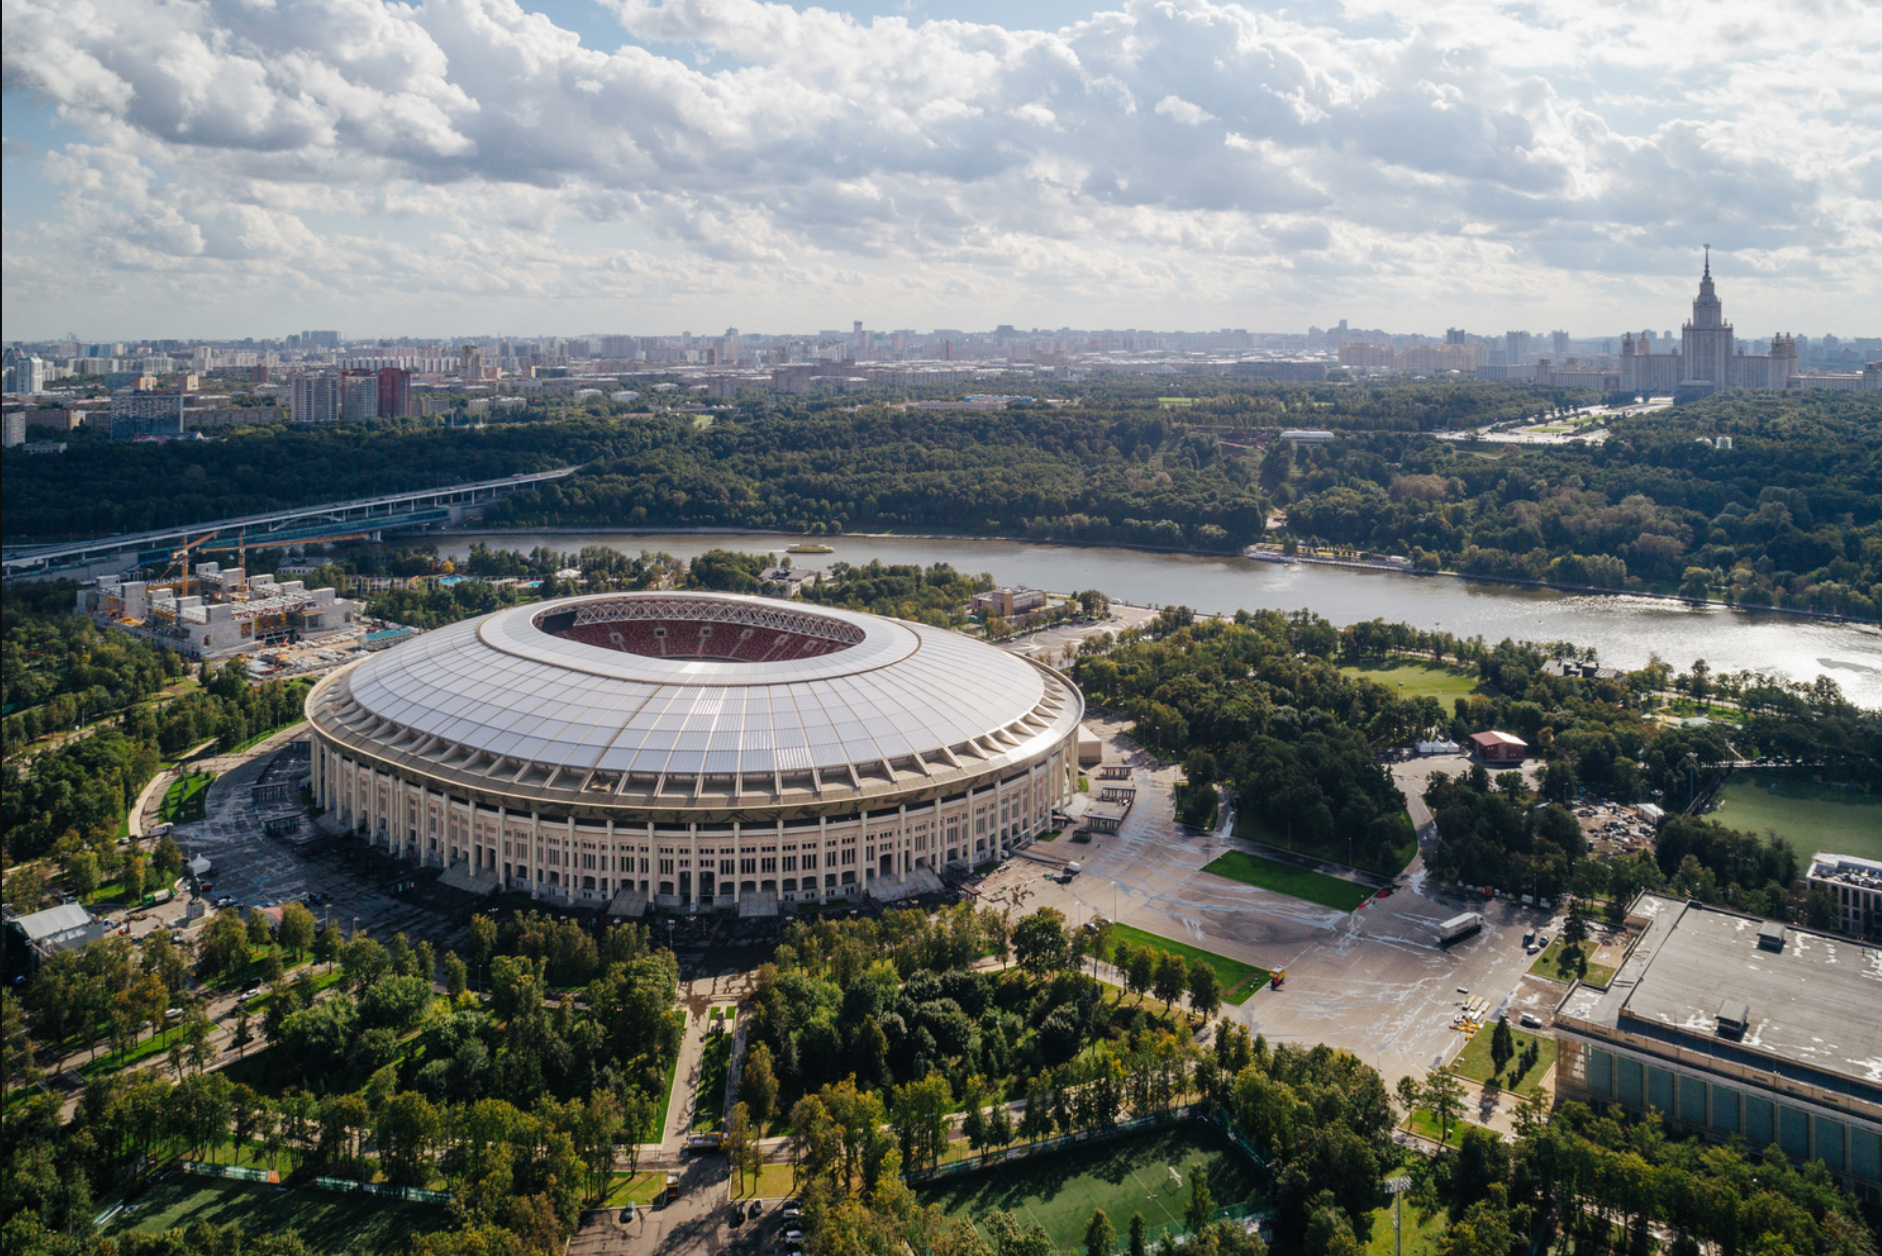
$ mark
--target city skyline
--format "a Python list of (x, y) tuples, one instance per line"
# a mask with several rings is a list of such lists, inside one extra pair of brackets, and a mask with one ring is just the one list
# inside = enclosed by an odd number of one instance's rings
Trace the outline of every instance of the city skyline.
[(282, 336), (286, 326), (346, 326), (367, 340), (455, 322), (542, 336), (665, 329), (958, 326), (1284, 329), (1336, 323), (1408, 329), (1603, 328), (1662, 323), (1689, 300), (1703, 242), (1738, 308), (1770, 331), (1875, 335), (1882, 137), (1864, 72), (1882, 50), (1858, 0), (1832, 0), (1805, 17), (1750, 4), (1596, 3), (1562, 15), (1443, 0), (1408, 18), (1373, 0), (1270, 9), (1205, 3), (853, 4), (843, 12), (743, 1), (435, 0), (409, 7), (368, 0), (315, 0), (290, 7), (100, 0), (79, 13), (41, 0), (10, 0), (5, 58), (5, 339)]

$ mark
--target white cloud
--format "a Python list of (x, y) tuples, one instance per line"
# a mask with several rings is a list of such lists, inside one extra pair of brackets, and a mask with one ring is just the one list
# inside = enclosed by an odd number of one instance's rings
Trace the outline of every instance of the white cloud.
[(610, 0), (630, 42), (604, 53), (509, 0), (4, 0), (6, 92), (81, 136), (39, 156), (9, 140), (10, 179), (29, 166), (64, 191), (57, 214), (6, 218), (7, 336), (64, 329), (78, 309), (139, 320), (138, 331), (275, 334), (283, 298), (375, 330), (423, 332), (484, 302), (489, 325), (655, 330), (686, 321), (806, 327), (852, 310), (887, 322), (1289, 326), (1332, 314), (1387, 324), (1671, 321), (1701, 238), (1717, 246), (1737, 315), (1859, 331), (1876, 290), (1882, 96), (1866, 66), (1882, 56), (1882, 36), (1861, 37), (1864, 0), (1821, 0), (1807, 18), (1749, 3), (1601, 0), (1573, 8), (1439, 0), (1410, 15), (1383, 0), (1347, 0), (1335, 25), (1198, 0), (1135, 0), (1054, 32), (849, 15), (756, 0)]
[(1172, 94), (1164, 97), (1156, 104), (1154, 112), (1188, 126), (1198, 126), (1206, 122), (1216, 120), (1214, 116), (1193, 103)]

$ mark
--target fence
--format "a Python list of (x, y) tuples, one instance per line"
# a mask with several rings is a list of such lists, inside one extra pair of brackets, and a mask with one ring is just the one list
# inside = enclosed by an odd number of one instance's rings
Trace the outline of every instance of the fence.
[(453, 1196), (450, 1192), (428, 1190), (420, 1188), (361, 1182), (351, 1179), (328, 1177), (317, 1177), (314, 1182), (315, 1188), (343, 1193), (361, 1193), (416, 1202), (446, 1204), (452, 1202)]
[(272, 1184), (279, 1184), (280, 1179), (277, 1171), (266, 1169), (192, 1161), (182, 1161), (181, 1167), (185, 1173)]
[(1075, 1145), (1107, 1140), (1172, 1122), (1195, 1113), (1192, 1105), (1182, 1105), (1163, 1112), (1132, 1119), (1104, 1129), (1057, 1136), (1008, 1148), (999, 1155), (982, 1160), (973, 1157), (938, 1166), (924, 1174), (909, 1174), (911, 1178), (927, 1181), (973, 1172), (997, 1163), (1020, 1160)]
[[(1145, 1246), (1147, 1252), (1168, 1251), (1174, 1246), (1174, 1240), (1184, 1237), (1190, 1232), (1186, 1221), (1173, 1221), (1146, 1229)], [(1217, 1208), (1211, 1215), (1211, 1223), (1227, 1221), (1241, 1221), (1245, 1223), (1251, 1219), (1263, 1219), (1270, 1215), (1270, 1211), (1256, 1201)], [(1113, 1250), (1114, 1256), (1130, 1251), (1128, 1234), (1122, 1236)]]

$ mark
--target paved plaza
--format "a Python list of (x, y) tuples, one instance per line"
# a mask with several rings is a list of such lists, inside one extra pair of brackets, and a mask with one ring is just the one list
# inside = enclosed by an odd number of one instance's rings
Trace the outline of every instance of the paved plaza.
[[(1549, 920), (1549, 913), (1429, 885), (1420, 858), (1392, 883), (1394, 893), (1348, 914), (1203, 872), (1202, 867), (1227, 850), (1257, 848), (1230, 836), (1231, 812), (1216, 833), (1187, 828), (1174, 820), (1172, 788), (1180, 769), (1161, 764), (1122, 738), (1120, 724), (1093, 717), (1086, 725), (1106, 740), (1106, 760), (1130, 762), (1138, 799), (1119, 833), (1076, 845), (1065, 838), (1037, 849), (1045, 859), (1078, 859), (1085, 871), (1066, 885), (1048, 876), (1053, 870), (1027, 859), (1014, 860), (980, 886), (983, 894), (1022, 895), (1026, 909), (1055, 905), (1076, 925), (1098, 914), (1232, 958), (1287, 972), (1283, 990), (1264, 989), (1225, 1014), (1266, 1035), (1270, 1042), (1327, 1043), (1352, 1049), (1393, 1081), (1453, 1057), (1465, 1039), (1449, 1026), (1468, 992), (1486, 1000), (1493, 1012), (1512, 998), (1529, 963), (1521, 935)], [(1436, 924), (1464, 910), (1480, 910), (1488, 922), (1482, 932), (1445, 950), (1436, 944)], [(1385, 878), (1360, 877), (1383, 886)], [(1526, 1006), (1542, 1001), (1530, 993)]]

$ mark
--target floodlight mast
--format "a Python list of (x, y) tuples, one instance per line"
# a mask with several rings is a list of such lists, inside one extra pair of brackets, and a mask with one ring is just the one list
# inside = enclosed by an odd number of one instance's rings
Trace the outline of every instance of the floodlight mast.
[(1407, 1175), (1398, 1175), (1386, 1181), (1385, 1188), (1392, 1197), (1394, 1213), (1393, 1217), (1395, 1250), (1395, 1256), (1402, 1256), (1402, 1243), (1401, 1220), (1402, 1207), (1401, 1196), (1411, 1186), (1411, 1178)]

